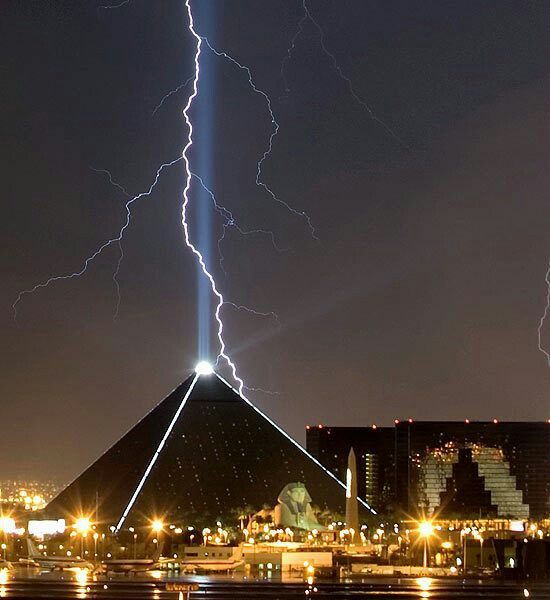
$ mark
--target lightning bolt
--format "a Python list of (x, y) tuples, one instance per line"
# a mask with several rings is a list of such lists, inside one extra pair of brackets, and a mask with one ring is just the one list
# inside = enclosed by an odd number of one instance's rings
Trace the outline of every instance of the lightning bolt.
[(245, 390), (253, 392), (257, 392), (272, 396), (279, 396), (281, 392), (269, 390), (262, 388), (257, 387), (253, 387), (243, 386)]
[(154, 109), (152, 113), (153, 117), (163, 105), (166, 100), (173, 95), (177, 94), (181, 90), (185, 88), (193, 79), (194, 76), (192, 74), (186, 81), (164, 95), (160, 101)]
[[(200, 185), (211, 197), (215, 211), (224, 218), (223, 233), (218, 242), (218, 246), (220, 257), (220, 266), (224, 272), (223, 263), (224, 258), (221, 249), (221, 243), (224, 239), (227, 228), (232, 227), (244, 236), (255, 234), (263, 234), (269, 236), (274, 247), (279, 252), (285, 251), (277, 246), (273, 232), (269, 230), (258, 229), (250, 230), (246, 230), (237, 223), (231, 211), (218, 202), (212, 190), (208, 188), (201, 177), (192, 172), (192, 177), (199, 181)], [(114, 313), (113, 320), (117, 319), (120, 310), (121, 298), (121, 294), (118, 276), (124, 256), (121, 238), (118, 242), (119, 252), (119, 256), (115, 270), (112, 277), (117, 294), (116, 308)], [(245, 311), (258, 316), (274, 318), (280, 326), (278, 315), (274, 311), (262, 312), (244, 305), (238, 305), (232, 302), (226, 301), (225, 304), (232, 306), (237, 309)], [(120, 191), (133, 202), (134, 199), (127, 189), (114, 179), (111, 172), (106, 169), (101, 169), (91, 168), (91, 170), (97, 173), (106, 175), (111, 185)]]
[[(114, 179), (111, 172), (105, 169), (90, 168), (97, 173), (106, 175), (111, 185), (123, 193), (129, 199), (125, 205), (126, 219), (117, 236), (104, 243), (85, 259), (83, 266), (76, 272), (53, 276), (31, 288), (21, 291), (13, 305), (14, 318), (16, 321), (18, 305), (25, 295), (31, 294), (38, 290), (58, 281), (77, 278), (84, 274), (91, 263), (110, 246), (116, 244), (119, 249), (119, 257), (112, 277), (117, 296), (117, 300), (113, 320), (117, 319), (120, 310), (121, 294), (118, 278), (122, 261), (124, 257), (122, 243), (125, 232), (131, 222), (131, 205), (139, 199), (152, 193), (164, 168), (171, 166), (181, 161), (183, 156), (160, 166), (157, 170), (155, 178), (148, 190), (132, 197), (127, 189)], [(238, 225), (231, 211), (218, 203), (214, 194), (205, 184), (201, 177), (191, 172), (192, 177), (198, 180), (205, 191), (211, 196), (215, 210), (226, 220), (223, 226), (224, 232), (218, 242), (218, 246), (223, 239), (227, 228), (231, 226), (244, 236), (255, 234), (263, 234), (269, 236), (274, 247), (279, 253), (284, 251), (277, 246), (273, 231), (260, 229), (247, 230)], [(258, 316), (274, 318), (279, 325), (278, 315), (272, 311), (264, 312), (242, 305), (238, 305), (228, 300), (223, 303), (235, 308)], [(220, 249), (220, 265), (223, 260), (223, 256)]]
[(307, 0), (302, 0), (303, 15), (298, 24), (297, 29), (291, 41), (281, 65), (281, 74), (285, 87), (285, 91), (290, 92), (285, 72), (285, 68), (290, 60), (298, 39), (303, 32), (303, 25), (308, 19), (317, 30), (319, 37), (319, 43), (322, 51), (330, 60), (334, 70), (340, 79), (345, 83), (352, 98), (367, 112), (371, 119), (375, 122), (400, 144), (409, 150), (410, 147), (403, 139), (398, 136), (396, 132), (377, 116), (373, 109), (358, 93), (355, 88), (351, 79), (343, 71), (335, 55), (328, 48), (325, 41), (325, 32), (319, 23), (312, 14), (307, 4)]
[(114, 5), (106, 5), (100, 6), (97, 8), (104, 9), (116, 9), (129, 4), (131, 0), (124, 0), (119, 3)]
[(221, 247), (221, 245), (224, 239), (228, 228), (232, 227), (244, 236), (259, 234), (264, 235), (269, 237), (272, 245), (277, 252), (285, 251), (277, 245), (274, 233), (270, 230), (259, 229), (247, 230), (240, 226), (237, 222), (232, 212), (225, 207), (219, 204), (213, 191), (207, 187), (203, 179), (192, 171), (191, 176), (196, 179), (204, 190), (211, 198), (215, 210), (225, 221), (222, 227), (222, 234), (217, 242), (218, 252), (220, 259), (220, 267), (225, 274), (227, 274), (223, 265), (225, 259)]
[(539, 322), (538, 331), (538, 348), (545, 356), (549, 367), (550, 365), (550, 353), (543, 347), (542, 342), (542, 332), (545, 321), (549, 311), (550, 311), (550, 260), (548, 266), (545, 276), (545, 281), (547, 289), (546, 298), (546, 304), (542, 315)]
[[(117, 278), (124, 255), (122, 245), (124, 235), (131, 222), (131, 204), (144, 197), (151, 195), (165, 169), (183, 160), (185, 166), (186, 180), (181, 211), (181, 219), (186, 244), (196, 257), (204, 275), (209, 281), (213, 294), (217, 300), (215, 314), (219, 352), (216, 363), (222, 358), (227, 364), (241, 394), (244, 387), (243, 380), (238, 376), (236, 366), (227, 353), (221, 311), (225, 304), (258, 316), (278, 318), (275, 312), (262, 312), (224, 300), (212, 274), (209, 270), (201, 253), (191, 240), (187, 215), (192, 179), (196, 179), (210, 196), (216, 209), (224, 218), (223, 234), (218, 243), (222, 241), (228, 228), (233, 227), (243, 235), (261, 234), (269, 236), (273, 245), (277, 251), (282, 251), (277, 245), (273, 232), (261, 229), (246, 230), (237, 223), (232, 212), (218, 203), (214, 194), (206, 185), (200, 176), (192, 172), (189, 157), (189, 151), (193, 144), (193, 127), (189, 112), (198, 93), (201, 48), (203, 41), (216, 56), (225, 58), (247, 74), (249, 84), (254, 92), (264, 98), (271, 120), (272, 128), (267, 147), (257, 162), (256, 184), (267, 192), (271, 198), (291, 212), (305, 219), (313, 237), (317, 238), (310, 218), (305, 211), (297, 210), (276, 195), (262, 179), (262, 168), (265, 161), (271, 154), (274, 140), (280, 128), (274, 114), (270, 97), (255, 84), (250, 68), (242, 64), (225, 52), (216, 50), (206, 38), (200, 36), (195, 30), (190, 0), (185, 0), (189, 23), (189, 31), (196, 41), (196, 48), (194, 58), (195, 73), (183, 84), (165, 94), (153, 112), (154, 115), (167, 99), (192, 81), (192, 91), (183, 110), (183, 114), (188, 130), (187, 141), (182, 152), (181, 156), (158, 167), (153, 182), (146, 191), (133, 196), (122, 186), (115, 181), (108, 170), (93, 169), (108, 176), (110, 182), (129, 198), (125, 204), (126, 218), (117, 235), (103, 243), (85, 259), (81, 267), (73, 272), (49, 277), (48, 279), (20, 292), (12, 306), (15, 321), (17, 317), (19, 304), (24, 297), (59, 281), (74, 279), (86, 273), (90, 264), (110, 246), (117, 244), (119, 248), (119, 256), (113, 278), (117, 293), (116, 318), (120, 305), (120, 286)], [(101, 8), (118, 8), (129, 3), (129, 0), (115, 5), (105, 6)], [(252, 390), (269, 392), (260, 388), (248, 388)]]
[[(270, 97), (266, 92), (256, 86), (250, 68), (242, 64), (234, 58), (224, 51), (220, 51), (213, 47), (207, 37), (202, 37), (200, 42), (204, 42), (213, 53), (219, 57), (225, 58), (247, 74), (249, 85), (255, 93), (261, 95), (265, 100), (270, 117), (272, 126), (272, 131), (269, 137), (267, 148), (263, 153), (257, 163), (256, 179), (255, 180), (257, 186), (262, 188), (274, 201), (280, 204), (292, 213), (306, 220), (309, 229), (312, 236), (315, 240), (319, 240), (310, 216), (304, 211), (295, 208), (281, 198), (263, 181), (262, 174), (263, 165), (272, 152), (274, 140), (278, 133), (280, 128), (279, 124), (275, 117)], [(195, 79), (195, 75), (191, 75), (183, 84), (168, 92), (154, 109), (152, 115), (154, 116), (168, 98), (187, 86), (190, 82)], [(115, 9), (127, 5), (132, 0), (124, 0), (118, 4), (99, 7), (106, 9)], [(300, 29), (293, 39), (293, 46), (301, 30), (301, 26)], [(289, 48), (288, 57), (290, 61), (291, 50)], [(188, 3), (186, 1), (186, 5), (189, 11)], [(307, 9), (304, 0), (304, 8)], [(309, 19), (313, 20), (308, 13)]]
[(110, 171), (106, 169), (98, 169), (90, 167), (92, 171), (97, 172), (95, 173), (103, 174), (107, 176), (110, 184), (114, 187), (120, 190), (126, 197), (131, 199), (132, 195), (128, 192), (126, 188), (116, 181), (114, 180), (112, 175)]
[(306, 220), (308, 227), (313, 238), (318, 240), (315, 228), (310, 217), (305, 211), (296, 209), (284, 200), (279, 197), (275, 193), (262, 179), (262, 169), (265, 161), (271, 155), (275, 138), (280, 130), (280, 126), (275, 117), (270, 96), (255, 84), (250, 68), (244, 65), (228, 54), (224, 51), (218, 50), (212, 46), (207, 37), (200, 38), (215, 55), (226, 59), (246, 73), (250, 87), (257, 94), (263, 97), (265, 101), (272, 125), (272, 130), (268, 140), (267, 148), (263, 153), (257, 163), (256, 180), (256, 185), (261, 188), (276, 202), (282, 205), (290, 212)]
[(183, 194), (183, 202), (181, 210), (181, 220), (184, 232), (185, 242), (196, 258), (204, 275), (208, 279), (213, 294), (217, 300), (215, 311), (215, 319), (217, 323), (217, 336), (219, 344), (219, 351), (217, 361), (221, 358), (226, 362), (234, 379), (238, 385), (239, 392), (243, 393), (244, 381), (238, 376), (236, 366), (227, 353), (224, 338), (224, 331), (221, 310), (224, 303), (224, 299), (216, 284), (213, 276), (208, 269), (201, 253), (191, 241), (187, 216), (187, 209), (189, 202), (189, 194), (191, 189), (193, 176), (188, 153), (193, 144), (193, 135), (194, 131), (189, 112), (198, 93), (198, 84), (200, 73), (200, 65), (199, 60), (201, 52), (202, 39), (195, 30), (193, 16), (189, 0), (185, 0), (189, 23), (188, 27), (190, 32), (196, 41), (194, 60), (195, 72), (193, 78), (193, 91), (189, 96), (183, 112), (184, 119), (188, 128), (187, 141), (182, 153), (186, 175), (186, 182)]
[[(117, 320), (119, 314), (121, 302), (121, 292), (120, 285), (118, 278), (122, 262), (124, 257), (124, 253), (122, 243), (122, 237), (117, 243), (119, 251), (119, 255), (115, 269), (113, 273), (112, 278), (115, 287), (116, 295), (116, 304), (115, 311), (113, 315), (113, 321)], [(98, 173), (107, 175), (110, 184), (120, 190), (128, 199), (132, 199), (132, 195), (120, 184), (113, 179), (111, 172), (105, 169), (98, 169), (92, 168), (92, 170)]]
[(278, 315), (273, 311), (262, 312), (248, 307), (244, 305), (239, 305), (235, 303), (229, 301), (225, 301), (224, 304), (230, 306), (239, 311), (243, 311), (247, 312), (256, 316), (265, 317), (270, 317), (274, 319), (280, 327), (280, 321)]
[(291, 41), (285, 56), (282, 61), (281, 66), (281, 76), (283, 80), (286, 93), (290, 92), (290, 87), (286, 75), (286, 67), (291, 59), (292, 53), (295, 49), (296, 43), (299, 37), (303, 32), (303, 26), (305, 22), (308, 18), (308, 14), (307, 10), (304, 10), (302, 18), (299, 20), (296, 32), (291, 39)]
[[(126, 218), (117, 235), (102, 244), (90, 255), (85, 260), (81, 268), (74, 272), (65, 274), (52, 276), (46, 280), (20, 292), (12, 306), (14, 318), (17, 321), (18, 306), (24, 296), (32, 294), (38, 290), (45, 288), (58, 281), (69, 280), (82, 276), (87, 270), (89, 265), (108, 248), (115, 244), (119, 244), (121, 255), (122, 253), (122, 248), (121, 244), (125, 233), (130, 224), (131, 218), (131, 207), (133, 203), (142, 198), (151, 195), (158, 182), (162, 172), (167, 168), (181, 161), (183, 157), (181, 156), (173, 160), (162, 164), (157, 170), (153, 182), (146, 191), (130, 198), (125, 204)], [(122, 259), (119, 254), (119, 259), (116, 270), (113, 276), (118, 287), (118, 281), (116, 280)], [(122, 186), (116, 184), (120, 189), (125, 190)]]

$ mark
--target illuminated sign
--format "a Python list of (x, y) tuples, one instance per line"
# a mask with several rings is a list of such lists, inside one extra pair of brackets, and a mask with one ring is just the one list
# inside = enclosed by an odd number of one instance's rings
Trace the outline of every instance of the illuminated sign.
[(65, 520), (63, 519), (56, 520), (30, 520), (28, 523), (28, 530), (29, 534), (42, 538), (46, 535), (53, 535), (64, 532), (66, 527)]
[(524, 522), (519, 520), (520, 521), (516, 520), (514, 521), (510, 521), (509, 531), (520, 532), (524, 532), (525, 528)]

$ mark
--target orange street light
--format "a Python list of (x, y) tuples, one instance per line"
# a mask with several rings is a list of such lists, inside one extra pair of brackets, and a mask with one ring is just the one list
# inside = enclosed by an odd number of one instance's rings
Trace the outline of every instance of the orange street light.
[(154, 519), (151, 524), (151, 528), (153, 532), (158, 534), (159, 533), (163, 530), (164, 526), (163, 522), (158, 519)]
[(428, 565), (428, 541), (430, 537), (434, 534), (434, 527), (431, 521), (427, 520), (419, 522), (418, 529), (419, 535), (424, 541), (423, 566), (426, 569)]

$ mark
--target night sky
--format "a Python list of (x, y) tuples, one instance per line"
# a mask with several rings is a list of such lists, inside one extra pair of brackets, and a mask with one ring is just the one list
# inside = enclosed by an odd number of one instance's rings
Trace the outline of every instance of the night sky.
[[(209, 262), (228, 300), (278, 314), (279, 321), (224, 308), (228, 347), (248, 385), (278, 392), (249, 394), (258, 405), (302, 442), (306, 423), (342, 425), (391, 424), (394, 418), (538, 420), (548, 418), (549, 366), (537, 347), (537, 326), (546, 301), (545, 274), (550, 254), (550, 3), (533, 1), (357, 0), (309, 0), (310, 10), (325, 32), (325, 42), (360, 95), (396, 136), (392, 136), (353, 98), (322, 50), (317, 29), (307, 21), (281, 77), (281, 64), (302, 15), (301, 0), (193, 0), (197, 31), (250, 68), (258, 86), (270, 94), (280, 129), (263, 178), (282, 199), (312, 217), (319, 240), (312, 239), (305, 220), (289, 212), (255, 185), (256, 165), (272, 129), (264, 101), (249, 89), (244, 73), (205, 49), (201, 59), (206, 91), (191, 114), (210, 114), (210, 123), (197, 133), (196, 159), (208, 173), (208, 183), (244, 228), (273, 230), (279, 253), (266, 235), (242, 236), (230, 229), (223, 243), (225, 275), (213, 253)], [(125, 217), (125, 195), (94, 169), (106, 169), (133, 195), (148, 188), (160, 163), (178, 158), (187, 134), (181, 112), (191, 88), (173, 94), (153, 116), (160, 99), (192, 74), (193, 47), (183, 0), (136, 0), (112, 10), (95, 1), (13, 0), (0, 6), (1, 260), (0, 310), (2, 427), (0, 437), (0, 477), (74, 477), (188, 375), (198, 355), (196, 265), (183, 240), (180, 218), (184, 173), (181, 163), (166, 170), (153, 194), (135, 203), (120, 271), (121, 303), (118, 318), (113, 322), (117, 299), (112, 277), (119, 256), (116, 245), (106, 250), (80, 279), (58, 282), (20, 301), (16, 324), (11, 310), (18, 293), (54, 275), (79, 271), (86, 256), (119, 231)], [(214, 248), (223, 221), (210, 210)], [(191, 209), (192, 233), (198, 236), (201, 210)], [(194, 186), (191, 198), (209, 202)], [(543, 333), (550, 347), (550, 320)]]

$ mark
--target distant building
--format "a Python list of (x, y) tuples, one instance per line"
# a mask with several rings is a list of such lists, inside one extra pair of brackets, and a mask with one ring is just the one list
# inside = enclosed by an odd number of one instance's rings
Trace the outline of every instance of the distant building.
[(309, 426), (306, 433), (308, 450), (338, 477), (344, 477), (350, 447), (354, 448), (358, 458), (358, 493), (380, 511), (398, 509), (411, 516), (440, 514), (442, 518), (508, 517), (520, 519), (535, 518), (547, 518), (550, 514), (550, 424), (545, 422), (425, 422), (403, 421), (396, 423), (394, 427), (343, 427)]
[(393, 465), (394, 443), (394, 428), (372, 427), (326, 427), (321, 425), (307, 426), (306, 435), (306, 448), (314, 456), (328, 469), (341, 480), (345, 481), (350, 448), (354, 448), (357, 470), (357, 484), (358, 496), (366, 501), (377, 511), (386, 507), (392, 501), (394, 472)]

